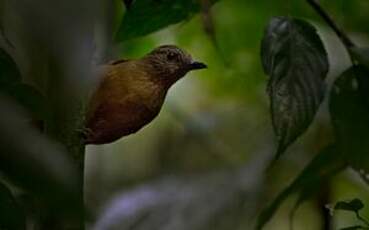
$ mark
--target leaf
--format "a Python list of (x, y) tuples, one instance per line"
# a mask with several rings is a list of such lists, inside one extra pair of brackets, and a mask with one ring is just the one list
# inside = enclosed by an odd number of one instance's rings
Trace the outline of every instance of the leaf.
[(368, 101), (369, 97), (369, 92), (367, 91), (369, 75), (368, 70), (362, 66), (353, 66), (342, 74), (335, 82), (331, 93), (330, 102), (330, 109), (331, 117), (337, 142), (340, 152), (348, 163), (356, 170), (361, 171), (369, 172), (369, 105)]
[(327, 74), (329, 65), (326, 52), (322, 42), (315, 28), (305, 21), (283, 17), (275, 17), (270, 22), (266, 29), (261, 48), (261, 55), (263, 67), (266, 74), (270, 76), (267, 89), (271, 102), (271, 112), (273, 125), (278, 141), (278, 148), (275, 159), (278, 159), (292, 142), (298, 137), (305, 132), (312, 121), (323, 99), (325, 91), (325, 86), (324, 79)]
[(11, 192), (4, 184), (0, 183), (0, 229), (18, 230), (25, 229), (25, 215), (23, 210), (22, 210), (13, 196)]
[(347, 202), (345, 201), (341, 201), (337, 202), (335, 206), (334, 207), (335, 210), (343, 210), (348, 211), (357, 212), (365, 207), (364, 206), (364, 205), (360, 199), (354, 199), (352, 200)]
[(4, 50), (0, 48), (0, 89), (3, 89), (13, 85), (19, 83), (21, 79), (21, 75), (16, 64), (10, 55)]
[[(125, 14), (116, 36), (117, 41), (124, 41), (132, 39), (152, 33), (173, 24), (175, 24), (192, 17), (193, 15), (201, 10), (201, 6), (199, 0), (136, 0), (129, 10)], [(212, 0), (213, 4), (218, 0)]]
[(350, 49), (350, 52), (353, 56), (359, 63), (359, 64), (363, 65), (367, 68), (369, 68), (369, 47), (364, 47), (366, 48), (360, 47), (354, 47)]
[(73, 162), (65, 152), (65, 149), (59, 144), (47, 138), (36, 130), (27, 122), (27, 118), (20, 107), (8, 100), (0, 96), (0, 107), (1, 111), (0, 122), (0, 168), (2, 175), (4, 175), (17, 185), (29, 191), (38, 198), (58, 208), (56, 211), (64, 211), (68, 208), (69, 212), (78, 211), (77, 206), (79, 202), (73, 202), (78, 200), (78, 175), (77, 170)]
[[(316, 190), (319, 189), (319, 185), (324, 183), (325, 181), (344, 169), (346, 165), (341, 158), (337, 156), (337, 152), (336, 147), (332, 145), (333, 146), (329, 146), (316, 156), (305, 168), (297, 178), (276, 197), (268, 207), (263, 210), (259, 216), (257, 221), (257, 225), (256, 229), (259, 230), (263, 228), (265, 224), (269, 221), (282, 203), (291, 195), (298, 192), (300, 193), (309, 190), (311, 191), (311, 187), (315, 188)], [(301, 197), (298, 199), (302, 199)]]

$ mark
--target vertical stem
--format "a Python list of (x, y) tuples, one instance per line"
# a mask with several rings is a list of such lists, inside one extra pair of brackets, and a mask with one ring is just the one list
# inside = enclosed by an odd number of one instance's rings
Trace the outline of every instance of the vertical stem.
[(332, 29), (336, 34), (348, 50), (349, 49), (355, 47), (355, 45), (352, 41), (347, 35), (347, 34), (342, 31), (334, 21), (332, 17), (324, 10), (316, 0), (307, 0), (307, 1), (312, 7), (323, 19)]
[[(65, 70), (69, 66), (64, 66), (59, 58), (52, 58), (53, 54), (49, 57), (50, 63), (50, 74), (53, 78), (49, 78), (47, 95), (50, 101), (49, 109), (52, 113), (52, 115), (48, 122), (46, 123), (45, 130), (49, 136), (63, 144), (66, 148), (67, 152), (78, 170), (78, 182), (76, 206), (78, 207), (77, 213), (75, 210), (70, 210), (70, 212), (62, 215), (58, 212), (54, 212), (50, 210), (50, 214), (46, 219), (46, 226), (42, 229), (65, 230), (84, 230), (84, 169), (85, 147), (82, 138), (82, 136), (78, 130), (82, 130), (84, 125), (84, 116), (83, 95), (70, 90), (70, 85), (68, 79), (70, 72)], [(50, 207), (54, 209), (56, 207)]]
[(354, 43), (343, 30), (340, 29), (333, 19), (321, 6), (317, 1), (318, 0), (307, 0), (307, 1), (312, 7), (322, 18), (328, 25), (336, 34), (343, 44), (347, 51), (353, 65), (355, 62), (355, 60), (351, 53), (351, 49), (357, 46)]

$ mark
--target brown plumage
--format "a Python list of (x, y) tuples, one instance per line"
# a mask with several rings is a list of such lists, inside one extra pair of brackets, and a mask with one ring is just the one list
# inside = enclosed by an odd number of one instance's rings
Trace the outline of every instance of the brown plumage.
[(102, 67), (102, 78), (90, 101), (87, 114), (86, 133), (85, 144), (103, 144), (112, 142), (122, 137), (136, 132), (155, 118), (159, 113), (168, 90), (173, 84), (191, 70), (206, 68), (206, 65), (192, 60), (191, 56), (176, 46), (166, 45), (157, 48), (142, 58), (137, 60), (114, 61), (109, 64)]

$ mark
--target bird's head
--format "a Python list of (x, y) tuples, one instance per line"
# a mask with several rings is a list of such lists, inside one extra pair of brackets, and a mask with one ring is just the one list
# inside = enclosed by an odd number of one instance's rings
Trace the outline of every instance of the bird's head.
[(205, 64), (193, 60), (191, 56), (186, 52), (176, 46), (172, 45), (165, 45), (157, 48), (144, 57), (145, 59), (157, 74), (156, 75), (163, 80), (172, 84), (173, 83), (184, 76), (190, 71), (195, 70), (207, 68)]

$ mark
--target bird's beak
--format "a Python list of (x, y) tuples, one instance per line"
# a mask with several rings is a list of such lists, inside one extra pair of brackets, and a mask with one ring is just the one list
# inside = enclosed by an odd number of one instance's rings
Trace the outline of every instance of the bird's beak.
[(190, 70), (197, 70), (207, 68), (207, 65), (203, 63), (195, 61), (191, 63), (189, 67)]

